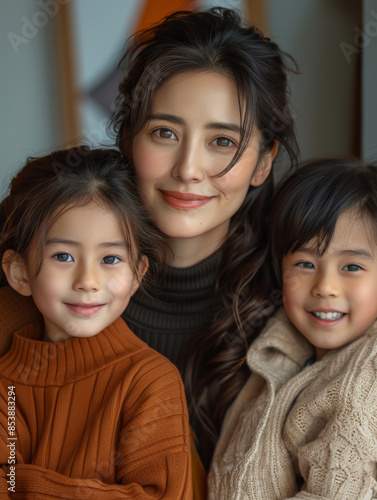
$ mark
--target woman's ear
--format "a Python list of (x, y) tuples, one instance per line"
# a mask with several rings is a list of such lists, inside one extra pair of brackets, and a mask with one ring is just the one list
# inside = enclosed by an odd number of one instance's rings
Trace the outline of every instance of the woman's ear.
[(20, 294), (24, 296), (29, 296), (32, 294), (30, 288), (28, 275), (25, 263), (22, 257), (17, 253), (12, 250), (5, 250), (2, 261), (2, 267), (8, 283), (12, 288)]
[(256, 187), (262, 185), (267, 178), (271, 171), (272, 165), (277, 153), (279, 144), (277, 140), (275, 140), (272, 149), (267, 153), (263, 155), (251, 180), (251, 186)]

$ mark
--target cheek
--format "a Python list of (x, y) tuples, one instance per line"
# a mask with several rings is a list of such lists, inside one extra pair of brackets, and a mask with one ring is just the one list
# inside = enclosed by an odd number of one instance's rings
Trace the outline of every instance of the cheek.
[(151, 167), (156, 165), (156, 161), (152, 160), (152, 155), (145, 154), (141, 154), (133, 158), (133, 164), (136, 176), (138, 182), (142, 184), (149, 181), (153, 180), (156, 176), (156, 169)]
[(249, 179), (241, 172), (234, 172), (230, 171), (230, 172), (221, 177), (212, 180), (212, 184), (217, 191), (221, 193), (228, 204), (229, 208), (232, 212), (231, 216), (239, 209), (244, 201), (250, 186)]
[(352, 300), (356, 309), (362, 310), (365, 316), (372, 320), (377, 316), (377, 286), (374, 282), (370, 282), (362, 285), (356, 288), (351, 289), (352, 296)]
[(47, 271), (44, 266), (41, 270), (37, 277), (33, 279), (30, 283), (31, 288), (33, 295), (39, 296), (42, 295), (48, 300), (64, 289), (65, 283), (64, 276), (56, 272), (55, 274), (53, 270)]
[(152, 148), (147, 146), (143, 146), (143, 143), (137, 141), (134, 146), (132, 152), (132, 163), (138, 182), (142, 184), (151, 181), (155, 180), (161, 175), (168, 164), (168, 158), (166, 154), (159, 153)]
[(300, 307), (303, 301), (306, 296), (306, 288), (304, 283), (302, 277), (297, 275), (294, 271), (287, 271), (284, 275), (283, 288), (282, 286), (283, 298), (283, 304), (286, 309), (291, 309), (296, 307)]
[(119, 274), (110, 278), (108, 282), (107, 287), (110, 293), (120, 298), (128, 296), (131, 292), (133, 288), (135, 279), (131, 272), (126, 272), (128, 273)]
[(229, 172), (222, 176), (214, 179), (213, 183), (214, 182), (219, 190), (223, 190), (225, 192), (234, 193), (238, 193), (245, 196), (250, 186), (251, 176), (247, 174), (244, 169), (240, 168), (236, 164)]

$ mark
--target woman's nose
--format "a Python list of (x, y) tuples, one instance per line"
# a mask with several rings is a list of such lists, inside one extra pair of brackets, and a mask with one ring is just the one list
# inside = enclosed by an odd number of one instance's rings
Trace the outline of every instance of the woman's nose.
[(172, 170), (172, 174), (173, 178), (181, 182), (187, 183), (194, 182), (201, 182), (205, 177), (205, 161), (204, 154), (201, 150), (200, 145), (191, 143), (192, 144), (183, 145), (177, 153), (175, 164)]

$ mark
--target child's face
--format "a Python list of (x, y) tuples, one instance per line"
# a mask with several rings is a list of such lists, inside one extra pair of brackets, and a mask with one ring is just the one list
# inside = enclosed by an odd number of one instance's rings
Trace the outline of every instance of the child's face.
[[(132, 295), (138, 289), (138, 282), (128, 263), (128, 252), (117, 220), (112, 212), (93, 203), (80, 207), (74, 207), (65, 212), (55, 223), (47, 235), (41, 270), (37, 277), (29, 280), (30, 289), (36, 305), (44, 317), (45, 327), (45, 340), (57, 341), (73, 337), (88, 337), (96, 335), (119, 317), (125, 309)], [(28, 258), (31, 267), (33, 260), (33, 247)]]
[(320, 257), (315, 251), (315, 242), (310, 241), (302, 248), (285, 256), (282, 263), (283, 273), (283, 298), (286, 311), (291, 321), (304, 336), (316, 347), (317, 359), (321, 358), (325, 352), (345, 345), (361, 336), (377, 318), (377, 248), (373, 241), (373, 230), (370, 220), (357, 218), (350, 211), (339, 216), (332, 239), (325, 253)]

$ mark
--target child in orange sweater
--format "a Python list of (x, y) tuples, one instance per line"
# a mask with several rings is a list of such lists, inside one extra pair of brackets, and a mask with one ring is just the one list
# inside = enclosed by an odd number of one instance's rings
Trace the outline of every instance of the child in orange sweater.
[(43, 323), (30, 324), (15, 333), (10, 351), (0, 359), (0, 498), (31, 498), (150, 499), (154, 498), (175, 500), (192, 498), (189, 426), (184, 392), (178, 371), (171, 363), (135, 336), (120, 317), (148, 267), (148, 257), (162, 244), (134, 192), (126, 162), (115, 150), (92, 150), (82, 147), (54, 153), (42, 158), (30, 160), (12, 181), (10, 193), (0, 205), (0, 254), (3, 272), (9, 285), (21, 295), (32, 297), (43, 318)]

